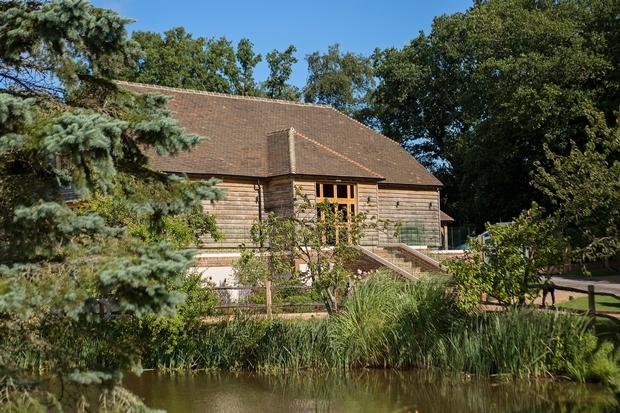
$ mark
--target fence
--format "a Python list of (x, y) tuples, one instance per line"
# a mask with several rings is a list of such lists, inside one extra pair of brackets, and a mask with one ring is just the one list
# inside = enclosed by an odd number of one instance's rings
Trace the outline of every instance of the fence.
[[(301, 290), (313, 290), (314, 288), (310, 286), (273, 286), (270, 281), (266, 279), (264, 287), (244, 286), (224, 286), (214, 287), (215, 291), (223, 291), (235, 290), (242, 291), (265, 291), (266, 299), (266, 304), (261, 304), (238, 302), (234, 303), (230, 302), (226, 303), (221, 303), (215, 306), (215, 309), (240, 308), (265, 308), (268, 319), (273, 317), (273, 307), (296, 307), (307, 306), (314, 307), (325, 306), (325, 302), (291, 302), (273, 303), (272, 296), (272, 292), (275, 290), (294, 289)], [(347, 286), (337, 286), (336, 289), (347, 289)]]

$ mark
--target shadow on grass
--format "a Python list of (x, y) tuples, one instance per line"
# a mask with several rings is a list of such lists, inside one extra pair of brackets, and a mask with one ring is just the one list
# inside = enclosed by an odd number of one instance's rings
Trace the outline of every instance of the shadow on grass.
[(581, 277), (587, 278), (594, 277), (599, 277), (616, 276), (620, 275), (620, 273), (614, 270), (609, 269), (605, 268), (594, 269), (589, 271), (590, 275), (585, 275), (581, 269), (571, 271), (565, 274), (566, 275)]

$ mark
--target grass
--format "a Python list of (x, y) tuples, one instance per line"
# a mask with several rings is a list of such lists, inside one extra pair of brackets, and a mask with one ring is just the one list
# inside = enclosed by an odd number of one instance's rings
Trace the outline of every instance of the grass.
[(618, 346), (620, 345), (620, 324), (606, 317), (596, 316), (596, 333), (601, 339), (610, 341), (614, 343)]
[[(228, 370), (243, 370), (272, 372), (366, 368), (422, 368), (458, 374), (465, 373), (481, 377), (566, 377), (581, 381), (609, 381), (611, 376), (620, 373), (613, 344), (602, 342), (588, 327), (589, 317), (563, 311), (541, 311), (530, 308), (512, 308), (505, 311), (477, 314), (465, 313), (457, 306), (457, 299), (443, 280), (437, 278), (406, 282), (396, 279), (385, 273), (379, 273), (356, 285), (346, 298), (340, 311), (328, 318), (304, 320), (269, 319), (241, 315), (231, 320), (194, 326), (180, 334), (174, 331), (184, 326), (153, 320), (140, 326), (127, 324), (126, 342), (133, 342), (142, 349), (142, 364), (144, 368)], [(107, 360), (102, 343), (92, 343), (91, 350), (103, 364), (110, 365), (115, 360)], [(609, 335), (613, 334), (612, 326), (600, 325)], [(84, 343), (75, 343), (81, 349)]]
[[(595, 305), (596, 311), (620, 312), (620, 300), (610, 296), (596, 295), (595, 298)], [(584, 310), (589, 310), (588, 297), (581, 297), (576, 299), (564, 302), (557, 304), (558, 307), (569, 309)]]
[[(465, 373), (481, 377), (565, 377), (580, 381), (609, 381), (611, 376), (619, 373), (613, 343), (602, 343), (589, 328), (589, 317), (558, 311), (539, 311), (528, 307), (480, 314), (467, 314), (458, 308), (455, 298), (442, 280), (399, 281), (383, 274), (378, 274), (359, 284), (346, 299), (340, 311), (330, 318), (318, 320), (290, 320), (243, 317), (207, 326), (194, 334), (190, 347), (176, 349), (169, 353), (158, 353), (155, 366), (149, 366), (147, 360), (143, 359), (144, 367), (170, 366), (190, 366), (197, 369), (246, 370), (277, 372), (310, 369), (395, 368), (423, 368), (452, 373)], [(611, 335), (613, 326), (601, 325)]]

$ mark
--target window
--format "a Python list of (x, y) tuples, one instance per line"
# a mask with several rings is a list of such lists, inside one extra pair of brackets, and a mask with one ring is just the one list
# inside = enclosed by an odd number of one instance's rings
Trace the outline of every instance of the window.
[[(316, 202), (317, 204), (327, 200), (332, 204), (337, 204), (337, 210), (343, 214), (345, 221), (348, 220), (348, 217), (356, 214), (357, 195), (356, 186), (355, 184), (350, 184), (316, 183)], [(336, 231), (336, 238), (337, 240), (339, 231)], [(335, 212), (335, 206), (331, 209)]]
[(331, 203), (338, 203), (338, 209), (347, 215), (348, 213), (355, 214), (357, 201), (356, 192), (356, 185), (321, 183), (316, 183), (316, 203), (320, 203), (327, 199)]

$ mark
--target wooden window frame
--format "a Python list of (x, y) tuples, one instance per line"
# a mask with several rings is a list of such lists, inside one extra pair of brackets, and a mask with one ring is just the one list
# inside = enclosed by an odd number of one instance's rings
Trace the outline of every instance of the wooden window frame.
[[(316, 205), (327, 199), (332, 204), (337, 203), (339, 207), (346, 206), (347, 218), (358, 213), (358, 185), (354, 183), (348, 183), (324, 181), (317, 181), (315, 185)], [(333, 197), (324, 197), (324, 185), (333, 185)], [(338, 196), (338, 185), (346, 186), (347, 197), (345, 198)], [(336, 232), (336, 243), (338, 242), (339, 236), (339, 229)], [(349, 236), (349, 244), (352, 241)]]

